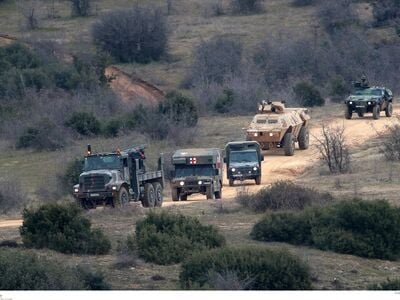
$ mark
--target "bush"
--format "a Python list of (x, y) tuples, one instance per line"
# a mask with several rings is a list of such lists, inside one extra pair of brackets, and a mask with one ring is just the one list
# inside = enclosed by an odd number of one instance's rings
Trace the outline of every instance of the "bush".
[(35, 248), (47, 248), (64, 253), (93, 254), (107, 254), (111, 248), (111, 244), (108, 238), (104, 235), (102, 231), (98, 229), (91, 229), (91, 224), (89, 220), (82, 215), (82, 211), (77, 207), (73, 205), (46, 204), (36, 209), (25, 209), (23, 212), (23, 223), (20, 231), (23, 243), (26, 247)]
[(87, 271), (83, 271), (83, 267), (73, 268), (64, 266), (62, 262), (53, 260), (49, 260), (27, 251), (20, 251), (13, 249), (3, 249), (0, 249), (0, 290), (75, 290), (98, 289), (110, 289), (109, 285), (105, 282), (102, 275)]
[(386, 159), (390, 161), (399, 161), (400, 159), (400, 125), (396, 124), (387, 127), (388, 133), (387, 135), (383, 137), (383, 142), (382, 151)]
[(386, 25), (400, 18), (400, 2), (396, 0), (381, 0), (379, 1), (374, 1), (373, 4), (373, 14), (375, 21), (375, 26), (379, 26)]
[(241, 205), (257, 212), (260, 212), (268, 210), (281, 210), (292, 209), (301, 210), (310, 205), (323, 204), (333, 201), (333, 196), (328, 193), (322, 193), (312, 188), (302, 187), (291, 182), (283, 181), (278, 181), (270, 186), (262, 189), (255, 194), (249, 195), (238, 195), (237, 200)]
[(223, 96), (219, 97), (216, 102), (214, 108), (218, 113), (226, 113), (230, 111), (231, 110), (235, 100), (234, 93), (233, 91), (229, 89), (225, 89), (223, 92)]
[(89, 16), (91, 11), (91, 0), (69, 0), (71, 3), (71, 15), (73, 16), (77, 16), (82, 17)]
[(330, 94), (332, 96), (332, 100), (338, 102), (342, 102), (344, 97), (350, 93), (351, 89), (348, 84), (347, 85), (343, 78), (339, 77), (337, 77), (331, 81)]
[(320, 1), (317, 13), (319, 18), (322, 25), (328, 33), (333, 34), (337, 31), (342, 30), (351, 25), (357, 22), (357, 19), (355, 13), (352, 8), (352, 1), (346, 0), (338, 0), (334, 1)]
[(387, 281), (377, 284), (371, 285), (367, 288), (370, 290), (400, 290), (400, 279), (387, 279)]
[(29, 200), (26, 194), (22, 191), (21, 187), (17, 184), (18, 180), (10, 180), (0, 181), (0, 214), (7, 214), (11, 212), (19, 212), (20, 210)]
[(64, 147), (66, 143), (63, 132), (61, 132), (60, 128), (48, 119), (43, 119), (33, 127), (28, 127), (19, 137), (16, 144), (16, 148), (20, 149), (27, 148), (31, 148), (37, 150), (46, 150), (53, 151)]
[(201, 43), (194, 51), (194, 59), (188, 75), (186, 79), (187, 83), (186, 85), (206, 84), (215, 83), (222, 84), (226, 78), (239, 74), (242, 56), (242, 44), (239, 42), (231, 38), (222, 36), (216, 36), (210, 40)]
[(121, 62), (132, 62), (147, 63), (153, 60), (158, 60), (166, 53), (167, 45), (167, 29), (166, 20), (161, 10), (152, 6), (143, 6), (137, 5), (130, 9), (113, 11), (101, 17), (99, 21), (94, 24), (92, 30), (92, 35), (95, 45), (103, 51), (110, 54), (112, 57)]
[(263, 0), (231, 0), (231, 6), (234, 13), (239, 14), (248, 14), (261, 12), (263, 10), (262, 5)]
[(102, 130), (103, 134), (107, 137), (114, 137), (118, 136), (119, 133), (121, 128), (123, 125), (121, 121), (121, 120), (116, 119), (112, 119), (105, 123), (105, 125)]
[(182, 261), (195, 251), (223, 246), (225, 243), (225, 239), (213, 226), (204, 226), (195, 218), (171, 214), (164, 212), (158, 214), (151, 212), (145, 219), (137, 223), (136, 230), (136, 237), (139, 251), (139, 255), (147, 261), (163, 265), (178, 263)]
[(295, 94), (296, 101), (297, 101), (303, 106), (307, 107), (322, 106), (325, 104), (325, 100), (322, 97), (319, 91), (312, 85), (308, 83), (304, 82), (300, 83), (299, 83), (293, 87), (293, 91)]
[(69, 192), (72, 193), (72, 190), (73, 186), (79, 183), (79, 177), (80, 175), (83, 171), (83, 166), (84, 160), (81, 158), (76, 158), (68, 163), (65, 171), (63, 175), (59, 177), (62, 186), (64, 190)]
[(284, 250), (276, 250), (260, 248), (248, 248), (224, 248), (205, 251), (190, 257), (183, 263), (180, 275), (180, 281), (182, 288), (188, 289), (209, 288), (215, 288), (215, 283), (209, 280), (217, 274), (235, 273), (239, 280), (248, 282), (246, 289), (253, 290), (300, 290), (311, 289), (310, 277), (308, 267), (297, 258)]
[(198, 115), (196, 107), (192, 99), (185, 96), (177, 92), (169, 92), (166, 96), (166, 100), (160, 103), (159, 108), (159, 112), (173, 122), (174, 124), (192, 127), (196, 126), (198, 121)]
[(294, 213), (274, 214), (266, 216), (254, 226), (251, 235), (253, 239), (265, 241), (276, 241), (310, 245), (323, 250), (330, 250), (340, 253), (351, 254), (363, 257), (395, 260), (400, 256), (400, 212), (399, 208), (393, 207), (386, 201), (381, 200), (369, 201), (353, 200), (351, 201), (344, 201), (325, 207), (308, 209), (298, 214)]
[(76, 112), (72, 114), (72, 115), (69, 119), (65, 124), (66, 126), (71, 128), (77, 132), (82, 135), (88, 136), (89, 135), (95, 135), (95, 136), (99, 134), (101, 130), (101, 124), (100, 122), (93, 113), (81, 112)]

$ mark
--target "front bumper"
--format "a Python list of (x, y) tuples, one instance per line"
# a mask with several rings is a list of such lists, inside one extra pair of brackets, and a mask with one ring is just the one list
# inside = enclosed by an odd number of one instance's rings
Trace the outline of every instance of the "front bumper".
[(77, 199), (88, 199), (103, 200), (114, 197), (115, 196), (117, 192), (115, 191), (94, 191), (92, 192), (82, 192), (74, 193), (74, 197)]
[(231, 171), (228, 171), (228, 179), (253, 179), (261, 175), (261, 173), (259, 167), (256, 171), (252, 169), (236, 169), (236, 171), (235, 172)]
[(276, 132), (264, 132), (261, 131), (257, 132), (247, 132), (247, 140), (254, 141), (256, 141), (260, 143), (265, 143), (276, 144), (280, 143), (280, 133)]
[(213, 184), (210, 182), (204, 182), (201, 184), (200, 184), (197, 182), (191, 182), (189, 183), (185, 182), (185, 184), (183, 186), (178, 183), (180, 182), (175, 183), (171, 184), (171, 188), (178, 188), (182, 194), (187, 194), (202, 193), (206, 193), (207, 188), (211, 186)]

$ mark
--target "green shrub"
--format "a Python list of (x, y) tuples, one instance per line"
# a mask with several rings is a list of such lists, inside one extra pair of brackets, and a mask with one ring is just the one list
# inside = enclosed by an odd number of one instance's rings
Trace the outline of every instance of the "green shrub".
[(330, 94), (332, 96), (332, 100), (336, 102), (342, 102), (344, 97), (348, 94), (349, 94), (351, 90), (342, 77), (337, 77), (331, 81)]
[(164, 212), (158, 214), (151, 212), (145, 219), (137, 223), (136, 229), (136, 233), (139, 255), (148, 261), (164, 265), (178, 263), (190, 255), (193, 251), (212, 248), (219, 247), (225, 244), (225, 239), (213, 226), (204, 226), (195, 218), (172, 214)]
[(223, 95), (217, 99), (215, 104), (214, 109), (219, 113), (226, 113), (230, 111), (235, 99), (233, 90), (227, 89), (225, 91), (224, 89)]
[(62, 133), (61, 129), (48, 119), (43, 119), (33, 126), (27, 128), (19, 137), (16, 143), (16, 148), (20, 149), (27, 148), (31, 148), (37, 150), (46, 150), (53, 151), (64, 147), (66, 143), (63, 132)]
[(69, 119), (66, 123), (66, 126), (71, 128), (77, 132), (82, 135), (88, 136), (89, 135), (97, 135), (100, 133), (101, 129), (101, 124), (99, 120), (97, 119), (93, 113), (81, 112), (75, 112)]
[(294, 90), (296, 100), (302, 105), (306, 107), (323, 106), (325, 103), (325, 101), (318, 90), (312, 85), (308, 83), (304, 82), (300, 83), (299, 83), (293, 87), (293, 92)]
[(61, 183), (63, 187), (66, 191), (68, 191), (72, 192), (72, 188), (74, 185), (79, 183), (79, 177), (80, 175), (83, 171), (83, 164), (84, 162), (82, 158), (76, 158), (68, 163), (66, 169), (64, 173), (60, 178)]
[(8, 249), (2, 248), (0, 251), (0, 290), (65, 290), (108, 289), (110, 288), (101, 274), (93, 273), (89, 271), (84, 271), (83, 267), (75, 268), (64, 266), (62, 262), (54, 260), (49, 260), (44, 257), (40, 257), (29, 251), (21, 251), (14, 249)]
[(400, 290), (400, 279), (396, 278), (398, 279), (387, 279), (387, 281), (377, 284), (371, 285), (367, 288), (370, 290)]
[(271, 215), (266, 216), (254, 226), (250, 236), (254, 239), (265, 241), (276, 241), (310, 245), (323, 250), (329, 250), (341, 253), (351, 254), (363, 257), (394, 260), (400, 257), (400, 209), (392, 206), (386, 201), (382, 200), (369, 201), (353, 200), (351, 201), (344, 201), (324, 207), (316, 207), (307, 209), (300, 213), (290, 213)]
[(180, 275), (180, 283), (183, 289), (216, 288), (211, 279), (216, 274), (235, 273), (238, 279), (248, 281), (246, 289), (255, 290), (300, 290), (311, 289), (311, 282), (308, 267), (297, 258), (284, 250), (276, 250), (260, 248), (224, 248), (204, 251), (190, 257), (183, 263)]
[(269, 210), (277, 210), (294, 209), (301, 210), (310, 205), (323, 204), (334, 201), (332, 195), (328, 193), (321, 193), (314, 189), (300, 186), (288, 181), (278, 181), (254, 194), (238, 195), (237, 200), (241, 205), (257, 212)]
[(176, 92), (169, 92), (166, 96), (166, 100), (160, 103), (159, 112), (170, 120), (177, 125), (182, 125), (192, 127), (196, 126), (198, 121), (198, 114), (197, 109), (192, 99), (185, 96), (180, 93)]
[(25, 209), (23, 212), (23, 223), (20, 229), (22, 240), (25, 246), (32, 248), (49, 248), (64, 253), (95, 254), (107, 254), (111, 248), (111, 244), (108, 238), (104, 235), (102, 231), (98, 229), (91, 229), (91, 224), (89, 220), (82, 215), (82, 211), (77, 207), (73, 205), (46, 204), (37, 209)]
[(114, 137), (118, 136), (120, 130), (123, 125), (121, 120), (116, 119), (112, 119), (107, 122), (106, 123), (102, 130), (103, 134), (107, 137)]

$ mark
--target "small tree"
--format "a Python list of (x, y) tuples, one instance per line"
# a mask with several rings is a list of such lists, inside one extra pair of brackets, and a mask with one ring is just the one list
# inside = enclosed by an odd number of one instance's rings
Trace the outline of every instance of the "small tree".
[(175, 124), (180, 124), (192, 127), (196, 126), (198, 119), (198, 115), (196, 107), (192, 99), (185, 96), (177, 92), (171, 92), (166, 95), (166, 100), (160, 103), (159, 110), (160, 113), (165, 116)]
[(151, 5), (145, 6), (137, 5), (132, 8), (127, 10), (119, 10), (113, 11), (101, 17), (99, 21), (95, 23), (92, 29), (92, 35), (95, 45), (103, 51), (109, 54), (120, 62), (132, 62), (147, 63), (153, 60), (158, 60), (166, 53), (167, 47), (167, 29), (165, 16), (160, 8)]
[(387, 128), (388, 132), (387, 136), (383, 137), (384, 141), (383, 144), (382, 151), (385, 156), (386, 159), (390, 161), (394, 161), (392, 160), (399, 161), (400, 159), (400, 127), (399, 123), (394, 125), (390, 126)]
[(263, 0), (232, 0), (231, 5), (233, 12), (239, 14), (245, 14), (256, 13), (262, 11), (262, 4)]
[(320, 137), (315, 136), (317, 143), (317, 149), (318, 149), (322, 159), (328, 167), (331, 173), (345, 173), (350, 171), (350, 155), (349, 150), (344, 133), (345, 131), (344, 126), (339, 126), (335, 127), (323, 125), (322, 130)]
[(90, 15), (91, 11), (91, 0), (69, 0), (67, 1), (71, 2), (71, 15), (75, 17), (85, 17)]
[(101, 129), (101, 125), (100, 123), (93, 113), (81, 112), (75, 112), (66, 123), (66, 126), (71, 128), (77, 132), (82, 135), (97, 135), (99, 134)]
[(323, 106), (325, 103), (325, 101), (318, 90), (312, 85), (308, 83), (304, 82), (300, 83), (298, 83), (293, 89), (297, 101), (302, 105), (308, 107), (319, 106)]

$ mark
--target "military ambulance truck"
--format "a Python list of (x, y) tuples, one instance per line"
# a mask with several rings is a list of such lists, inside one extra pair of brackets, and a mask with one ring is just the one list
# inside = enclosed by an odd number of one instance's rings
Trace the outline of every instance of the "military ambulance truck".
[(171, 188), (172, 198), (173, 201), (186, 201), (188, 196), (198, 193), (205, 195), (207, 199), (220, 199), (222, 195), (223, 175), (222, 153), (220, 149), (210, 148), (205, 149), (183, 149), (175, 151), (172, 157), (172, 162), (174, 169), (172, 172)]
[(224, 161), (227, 167), (227, 177), (229, 181), (229, 186), (233, 186), (235, 180), (243, 180), (250, 179), (255, 180), (256, 184), (259, 185), (261, 184), (261, 163), (264, 159), (264, 158), (261, 152), (261, 148), (259, 143), (254, 141), (241, 141), (239, 142), (231, 142), (226, 145), (225, 150), (225, 154)]
[(141, 201), (144, 207), (150, 207), (161, 206), (163, 201), (164, 174), (163, 173), (163, 158), (160, 157), (158, 163), (158, 170), (154, 171), (147, 171), (144, 163), (145, 157), (144, 150), (144, 146), (133, 147), (122, 151), (118, 151), (107, 153), (93, 153), (89, 144), (87, 154), (84, 159), (84, 172), (80, 174), (79, 183), (73, 187), (74, 196), (78, 203), (86, 209), (94, 208), (98, 205), (109, 205), (115, 207), (123, 207), (130, 201)]

